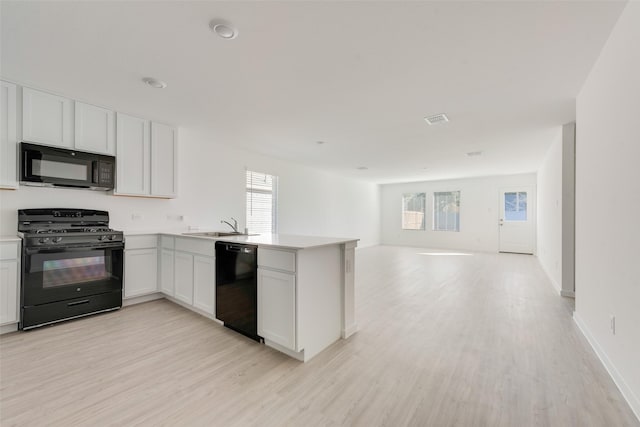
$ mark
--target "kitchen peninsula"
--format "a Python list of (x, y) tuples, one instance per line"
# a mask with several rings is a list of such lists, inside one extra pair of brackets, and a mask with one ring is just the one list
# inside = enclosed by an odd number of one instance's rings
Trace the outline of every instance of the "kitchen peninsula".
[[(215, 242), (257, 245), (257, 304), (258, 334), (263, 337), (266, 345), (297, 359), (306, 362), (340, 338), (347, 338), (356, 331), (354, 311), (354, 255), (357, 239), (273, 234), (259, 235), (238, 235), (214, 237), (177, 233), (125, 232), (125, 305), (142, 301), (150, 295), (159, 295), (212, 319), (216, 319), (215, 306)], [(149, 277), (148, 271), (157, 271), (157, 278)]]

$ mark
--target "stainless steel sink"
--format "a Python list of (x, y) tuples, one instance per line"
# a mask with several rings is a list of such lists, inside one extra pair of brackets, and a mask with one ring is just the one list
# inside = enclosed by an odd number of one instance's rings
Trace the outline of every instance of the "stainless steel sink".
[(181, 234), (189, 236), (210, 237), (214, 238), (217, 237), (241, 236), (246, 236), (247, 234), (232, 232), (193, 232), (191, 233), (183, 233)]

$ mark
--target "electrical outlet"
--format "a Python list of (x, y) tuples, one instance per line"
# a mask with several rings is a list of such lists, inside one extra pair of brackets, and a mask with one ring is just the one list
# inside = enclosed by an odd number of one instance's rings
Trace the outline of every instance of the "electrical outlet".
[(133, 213), (131, 216), (132, 220), (142, 220), (143, 218), (143, 216), (141, 214), (137, 213)]
[(610, 315), (610, 326), (611, 332), (614, 336), (615, 334), (616, 325), (615, 322), (615, 317), (614, 315)]

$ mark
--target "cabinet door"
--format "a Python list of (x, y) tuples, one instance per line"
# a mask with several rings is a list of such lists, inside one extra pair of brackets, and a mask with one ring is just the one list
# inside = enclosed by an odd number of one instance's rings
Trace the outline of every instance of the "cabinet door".
[(39, 143), (67, 148), (73, 148), (73, 101), (69, 99), (51, 94), (24, 87), (23, 90), (23, 140), (31, 142)]
[(125, 298), (137, 296), (152, 293), (157, 291), (157, 249), (136, 249), (134, 250), (125, 250), (125, 270), (124, 293)]
[(115, 116), (113, 111), (92, 105), (79, 102), (75, 102), (75, 148), (81, 150), (109, 155), (115, 155)]
[(177, 129), (159, 123), (151, 122), (151, 194), (156, 196), (169, 197), (176, 197), (177, 193)]
[(17, 112), (16, 85), (2, 81), (1, 86), (0, 109), (0, 188), (9, 188), (14, 189), (18, 187), (17, 174)]
[(176, 251), (174, 257), (174, 264), (175, 280), (174, 284), (175, 290), (175, 298), (190, 305), (193, 305), (193, 281), (194, 277), (193, 273), (194, 259), (193, 255)]
[(194, 257), (194, 274), (193, 278), (194, 288), (194, 307), (195, 307), (208, 313), (214, 315), (215, 307), (215, 258), (196, 255)]
[(18, 321), (17, 311), (18, 301), (18, 264), (16, 260), (4, 260), (0, 262), (0, 324), (10, 323), (14, 323)]
[(296, 300), (295, 275), (258, 268), (258, 334), (264, 338), (292, 350), (296, 351)]
[(119, 113), (118, 112), (117, 117), (116, 143), (117, 147), (117, 171), (116, 194), (133, 195), (150, 195), (150, 150), (149, 121)]
[(169, 296), (174, 296), (174, 250), (162, 249), (160, 251), (160, 278), (159, 276), (160, 291)]

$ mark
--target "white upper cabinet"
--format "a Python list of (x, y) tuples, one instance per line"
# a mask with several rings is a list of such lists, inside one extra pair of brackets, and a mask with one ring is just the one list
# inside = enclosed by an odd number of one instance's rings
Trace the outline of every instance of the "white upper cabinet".
[(25, 87), (23, 87), (23, 140), (42, 144), (67, 148), (72, 149), (74, 144), (73, 137), (74, 124), (73, 109), (73, 100)]
[(115, 136), (115, 116), (113, 111), (92, 105), (79, 102), (75, 102), (75, 148), (79, 150), (92, 152), (109, 155), (116, 155)]
[(177, 193), (177, 129), (166, 125), (153, 122), (151, 125), (151, 192), (153, 196), (168, 197), (176, 197)]
[(150, 137), (149, 133), (150, 121), (118, 113), (117, 118), (117, 155), (116, 159), (117, 165), (117, 177), (115, 193), (125, 195), (135, 195), (146, 196), (150, 195)]
[(16, 96), (17, 88), (14, 84), (2, 81), (1, 84), (0, 109), (0, 188), (16, 189), (18, 187), (17, 174), (17, 102)]

